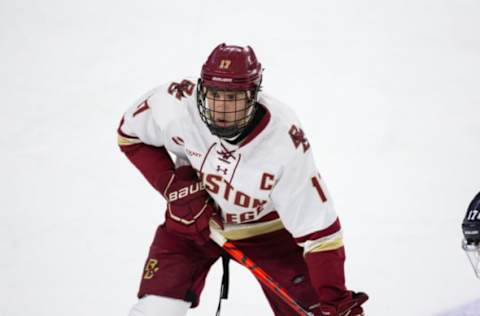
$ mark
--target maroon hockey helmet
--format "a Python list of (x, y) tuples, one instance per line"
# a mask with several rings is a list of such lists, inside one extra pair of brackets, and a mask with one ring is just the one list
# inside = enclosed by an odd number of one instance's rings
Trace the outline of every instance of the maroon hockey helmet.
[[(243, 47), (239, 46), (229, 45), (222, 43), (213, 50), (202, 67), (201, 74), (197, 87), (197, 104), (201, 118), (213, 134), (225, 138), (231, 138), (240, 134), (248, 125), (252, 120), (256, 110), (258, 93), (260, 89), (262, 77), (262, 68), (253, 50), (250, 46)], [(229, 99), (229, 108), (214, 106), (215, 102), (218, 104), (225, 101), (225, 97), (218, 92), (228, 93), (236, 97), (233, 101)], [(219, 122), (217, 117), (221, 117), (223, 121)]]

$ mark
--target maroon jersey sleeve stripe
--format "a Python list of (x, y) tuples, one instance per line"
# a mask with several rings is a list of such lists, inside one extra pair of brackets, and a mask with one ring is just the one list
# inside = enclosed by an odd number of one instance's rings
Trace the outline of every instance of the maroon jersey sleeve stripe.
[(295, 238), (296, 243), (302, 243), (308, 240), (314, 240), (328, 236), (337, 232), (341, 229), (340, 220), (339, 222), (338, 216), (334, 223), (325, 229), (314, 232), (307, 235)]

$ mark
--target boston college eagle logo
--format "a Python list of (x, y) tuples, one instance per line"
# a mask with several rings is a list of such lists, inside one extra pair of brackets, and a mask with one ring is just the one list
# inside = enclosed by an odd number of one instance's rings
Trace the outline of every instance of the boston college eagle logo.
[(158, 264), (158, 260), (154, 259), (150, 258), (145, 266), (145, 271), (144, 276), (143, 278), (148, 280), (153, 278), (155, 274), (159, 269)]
[(180, 100), (187, 95), (190, 96), (194, 93), (193, 92), (195, 84), (192, 82), (188, 80), (185, 79), (181, 81), (181, 83), (172, 82), (169, 87), (168, 89), (168, 93), (175, 96), (178, 100)]
[(290, 135), (294, 144), (295, 148), (298, 148), (302, 144), (303, 148), (304, 153), (309, 149), (310, 145), (304, 134), (303, 130), (294, 125), (292, 125), (289, 131), (289, 135)]

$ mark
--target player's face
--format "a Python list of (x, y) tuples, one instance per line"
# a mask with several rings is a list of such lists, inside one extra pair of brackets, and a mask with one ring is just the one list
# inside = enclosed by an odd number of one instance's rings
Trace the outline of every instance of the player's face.
[(207, 103), (212, 121), (219, 127), (224, 128), (244, 124), (247, 114), (248, 95), (246, 91), (221, 91), (208, 89), (207, 94)]

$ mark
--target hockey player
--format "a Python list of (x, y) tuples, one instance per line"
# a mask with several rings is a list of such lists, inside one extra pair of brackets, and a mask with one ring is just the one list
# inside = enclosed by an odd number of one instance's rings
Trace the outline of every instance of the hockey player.
[(466, 253), (471, 263), (477, 277), (480, 278), (480, 191), (474, 198), (469, 205), (468, 209), (462, 224), (462, 229), (464, 237), (462, 244), (462, 248)]
[[(197, 80), (185, 79), (165, 84), (151, 91), (125, 113), (118, 129), (119, 147), (151, 184), (167, 201), (165, 222), (158, 227), (145, 265), (138, 295), (140, 301), (131, 309), (130, 316), (184, 316), (190, 308), (197, 306), (209, 268), (222, 255), (222, 249), (209, 239), (210, 230), (209, 222), (214, 219), (220, 232), (267, 272), (300, 304), (316, 315), (364, 315), (362, 305), (369, 296), (347, 290), (344, 277), (344, 263), (345, 257), (340, 223), (325, 185), (315, 165), (310, 144), (295, 115), (287, 106), (261, 91), (262, 67), (251, 48), (221, 44), (214, 49), (201, 69), (201, 77)], [(292, 310), (271, 291), (261, 286), (275, 315), (293, 315)]]

